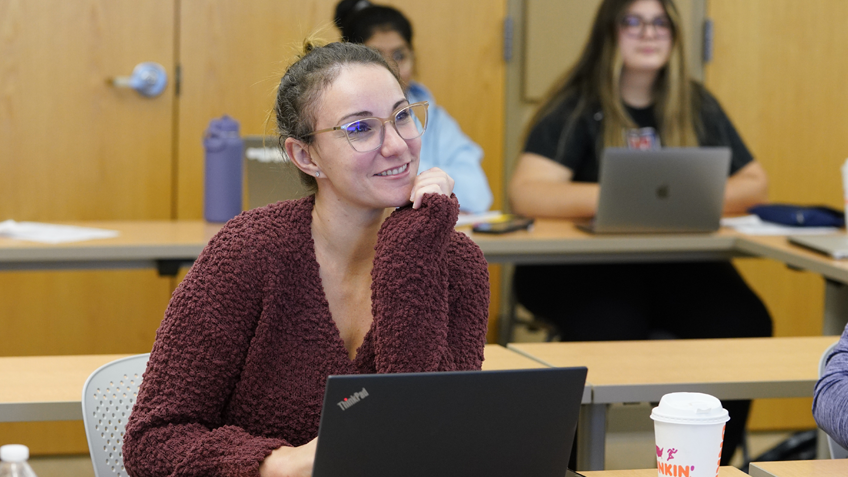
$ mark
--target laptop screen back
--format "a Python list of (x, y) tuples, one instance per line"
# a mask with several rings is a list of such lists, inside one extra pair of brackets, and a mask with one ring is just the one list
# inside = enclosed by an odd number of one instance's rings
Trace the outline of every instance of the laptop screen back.
[(246, 164), (247, 180), (247, 208), (251, 209), (284, 200), (296, 199), (307, 195), (306, 189), (301, 183), (295, 166), (283, 160), (282, 153), (278, 143), (279, 138), (270, 136), (244, 136), (244, 159)]
[(513, 477), (523, 475), (542, 477), (561, 477), (565, 474), (575, 433), (587, 370), (583, 367), (524, 370), (336, 376), (328, 379), (321, 419), (314, 471), (314, 477), (459, 476)]
[(600, 177), (600, 195), (597, 212), (594, 222), (594, 231), (603, 233), (710, 232), (718, 230), (724, 202), (724, 191), (730, 168), (730, 158), (731, 152), (729, 148), (666, 148), (658, 150), (635, 150), (616, 148), (606, 148), (601, 162)]

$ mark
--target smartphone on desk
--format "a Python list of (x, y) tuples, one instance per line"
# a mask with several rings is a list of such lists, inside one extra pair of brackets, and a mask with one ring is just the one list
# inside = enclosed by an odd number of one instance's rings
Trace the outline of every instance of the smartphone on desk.
[(485, 222), (476, 224), (472, 227), (472, 231), (476, 233), (498, 234), (502, 234), (520, 230), (529, 229), (533, 223), (533, 219), (524, 217), (514, 216), (507, 216), (505, 219), (491, 222)]

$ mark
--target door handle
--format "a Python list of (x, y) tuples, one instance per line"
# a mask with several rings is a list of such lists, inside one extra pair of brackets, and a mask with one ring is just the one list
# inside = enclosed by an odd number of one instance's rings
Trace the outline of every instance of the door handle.
[(167, 74), (163, 66), (154, 62), (144, 62), (137, 65), (130, 76), (120, 76), (112, 78), (110, 82), (114, 87), (121, 88), (129, 88), (133, 89), (143, 96), (151, 98), (162, 94), (167, 84)]

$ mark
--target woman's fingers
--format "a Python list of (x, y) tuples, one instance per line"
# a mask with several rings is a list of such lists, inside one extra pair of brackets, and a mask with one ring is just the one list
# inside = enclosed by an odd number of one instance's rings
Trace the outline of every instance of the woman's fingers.
[(447, 195), (451, 195), (455, 181), (445, 172), (437, 168), (433, 168), (424, 172), (417, 176), (412, 188), (410, 199), (412, 201), (414, 210), (419, 208), (423, 199), (424, 194), (429, 193), (435, 193)]

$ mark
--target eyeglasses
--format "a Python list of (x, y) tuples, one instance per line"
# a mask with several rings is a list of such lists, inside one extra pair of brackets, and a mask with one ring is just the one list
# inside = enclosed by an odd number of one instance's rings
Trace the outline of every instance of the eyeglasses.
[(390, 118), (378, 118), (374, 117), (361, 119), (335, 127), (324, 129), (307, 134), (304, 137), (322, 133), (340, 130), (344, 133), (350, 145), (358, 152), (368, 152), (376, 150), (382, 146), (385, 136), (385, 123), (391, 122), (399, 136), (406, 141), (418, 138), (424, 133), (427, 123), (427, 113), (429, 102), (423, 101), (408, 105), (395, 111)]
[(671, 22), (667, 17), (663, 16), (648, 20), (642, 18), (636, 15), (626, 15), (620, 22), (621, 29), (628, 37), (635, 38), (642, 38), (646, 33), (648, 24), (653, 26), (656, 38), (668, 38), (671, 33)]

